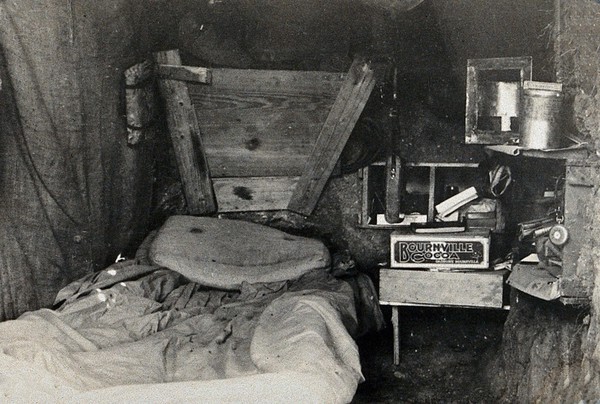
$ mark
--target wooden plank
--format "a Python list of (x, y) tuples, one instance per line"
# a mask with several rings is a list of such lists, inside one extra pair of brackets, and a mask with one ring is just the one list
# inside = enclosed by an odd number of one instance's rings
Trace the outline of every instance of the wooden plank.
[(399, 306), (392, 306), (392, 315), (393, 337), (393, 362), (396, 367), (400, 364), (400, 349), (401, 341), (399, 311)]
[(213, 80), (211, 86), (193, 85), (188, 86), (193, 105), (196, 109), (212, 177), (263, 176), (297, 176), (301, 175), (323, 124), (339, 90), (344, 76), (338, 73), (225, 69), (212, 69)]
[(343, 149), (368, 99), (375, 84), (374, 73), (364, 61), (355, 60), (351, 67), (326, 120), (304, 170), (290, 202), (288, 209), (307, 216), (313, 211)]
[(392, 154), (387, 157), (386, 166), (385, 211), (385, 220), (389, 223), (396, 223), (400, 222), (401, 204), (402, 169), (401, 162), (401, 158), (396, 155)]
[(371, 205), (369, 198), (369, 173), (370, 169), (368, 166), (359, 170), (361, 177), (362, 184), (361, 189), (361, 211), (359, 219), (359, 225), (364, 226), (369, 225), (369, 217)]
[(380, 300), (386, 303), (473, 307), (502, 308), (505, 271), (442, 272), (394, 269), (380, 269)]
[(310, 94), (314, 95), (325, 94), (330, 94), (334, 96), (338, 93), (340, 86), (346, 77), (345, 73), (313, 71), (264, 70), (246, 69), (224, 69), (215, 68), (210, 70), (212, 71), (212, 87), (224, 90), (231, 90), (235, 91), (242, 90), (249, 92), (255, 91), (260, 93), (265, 92), (270, 93), (274, 92), (282, 94), (288, 93), (295, 94)]
[(477, 74), (476, 68), (468, 64), (467, 71), (466, 100), (465, 129), (465, 143), (469, 144), (472, 143), (477, 143), (476, 135), (475, 131), (477, 127), (478, 106), (477, 93), (478, 95)]
[(428, 205), (427, 222), (435, 222), (435, 202), (436, 180), (436, 174), (437, 174), (435, 166), (429, 166), (429, 180), (428, 201)]
[(513, 132), (496, 132), (489, 130), (472, 129), (468, 134), (468, 139), (467, 143), (476, 144), (515, 144), (515, 141), (519, 139), (520, 137), (519, 133)]
[(210, 84), (212, 80), (212, 74), (210, 69), (202, 67), (182, 66), (178, 65), (158, 64), (155, 67), (156, 73), (159, 78), (164, 79), (184, 81), (194, 82), (206, 84)]
[(474, 67), (479, 70), (518, 70), (522, 69), (526, 71), (526, 78), (528, 72), (531, 70), (532, 62), (532, 56), (525, 56), (523, 57), (506, 57), (494, 58), (472, 59), (467, 59), (467, 67)]
[(243, 178), (217, 178), (213, 179), (214, 188), (220, 212), (253, 211), (280, 210), (286, 209), (299, 177), (245, 177)]
[[(209, 172), (209, 168), (204, 152), (200, 131), (194, 110), (185, 84), (181, 82), (172, 80), (159, 80), (159, 90), (165, 102), (166, 116), (169, 130), (187, 203), (189, 214), (210, 214), (216, 212), (217, 208)], [(154, 53), (155, 62), (161, 64), (177, 65), (181, 64), (179, 53), (175, 50)]]

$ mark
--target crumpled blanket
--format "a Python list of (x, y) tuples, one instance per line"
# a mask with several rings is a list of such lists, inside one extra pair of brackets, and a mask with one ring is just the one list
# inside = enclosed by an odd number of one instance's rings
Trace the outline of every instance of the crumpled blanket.
[(297, 280), (263, 284), (243, 284), (240, 291), (224, 291), (203, 287), (170, 270), (127, 261), (115, 264), (100, 272), (73, 283), (59, 293), (55, 310), (44, 309), (27, 313), (16, 320), (0, 323), (0, 397), (9, 402), (84, 402), (90, 400), (100, 402), (349, 402), (362, 378), (358, 350), (352, 337), (358, 330), (354, 292), (350, 283), (334, 278), (324, 270), (312, 271)]

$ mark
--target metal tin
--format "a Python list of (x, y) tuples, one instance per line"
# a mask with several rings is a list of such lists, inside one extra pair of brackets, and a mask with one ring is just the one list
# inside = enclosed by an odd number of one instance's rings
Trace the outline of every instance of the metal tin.
[(524, 148), (533, 149), (553, 149), (563, 147), (563, 137), (561, 131), (561, 112), (563, 99), (563, 95), (561, 91), (545, 89), (524, 88), (521, 102), (520, 125), (520, 146)]

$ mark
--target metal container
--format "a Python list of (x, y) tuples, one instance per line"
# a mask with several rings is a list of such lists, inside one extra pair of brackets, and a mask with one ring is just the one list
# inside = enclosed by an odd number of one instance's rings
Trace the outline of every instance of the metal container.
[(561, 112), (563, 100), (562, 88), (561, 84), (553, 83), (525, 82), (524, 85), (521, 103), (520, 122), (520, 146), (524, 148), (533, 149), (551, 149), (563, 147), (563, 137), (561, 131)]

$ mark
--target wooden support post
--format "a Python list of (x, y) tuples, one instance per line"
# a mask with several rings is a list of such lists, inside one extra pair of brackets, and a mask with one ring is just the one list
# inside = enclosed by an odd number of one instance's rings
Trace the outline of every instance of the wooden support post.
[(436, 167), (432, 165), (429, 169), (429, 184), (428, 205), (427, 222), (434, 222), (436, 214), (435, 207), (435, 201), (436, 179)]
[(392, 314), (393, 336), (393, 362), (396, 367), (400, 364), (400, 332), (399, 325), (400, 327), (399, 318), (399, 306), (392, 306)]
[(375, 84), (374, 73), (364, 61), (355, 60), (350, 69), (348, 74), (339, 91), (338, 95), (320, 132), (318, 138), (289, 204), (288, 209), (307, 216), (312, 213), (325, 186), (347, 141), (368, 99)]
[[(168, 126), (174, 149), (180, 175), (187, 203), (189, 213), (195, 215), (210, 214), (215, 213), (217, 209), (215, 197), (210, 177), (208, 164), (205, 155), (198, 123), (185, 83), (173, 80), (161, 79), (159, 83), (159, 90), (165, 102)], [(174, 65), (182, 65), (178, 50), (170, 50), (153, 54), (155, 62), (159, 64)]]

